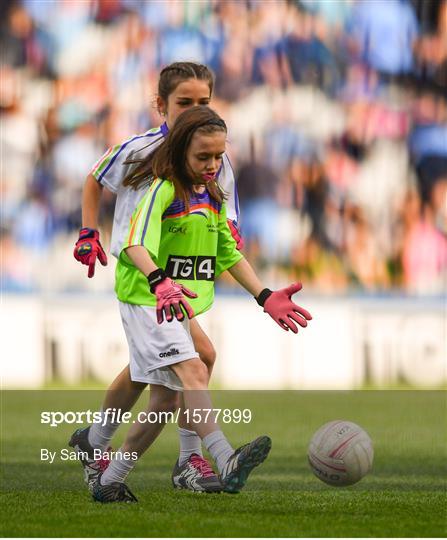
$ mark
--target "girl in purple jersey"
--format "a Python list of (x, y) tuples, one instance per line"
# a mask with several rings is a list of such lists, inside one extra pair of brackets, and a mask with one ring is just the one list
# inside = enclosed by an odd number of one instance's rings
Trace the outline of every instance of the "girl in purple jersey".
[[(144, 187), (137, 189), (128, 186), (124, 180), (133, 175), (139, 163), (144, 163), (154, 150), (162, 143), (178, 117), (182, 112), (196, 105), (207, 105), (210, 101), (213, 88), (213, 76), (206, 66), (191, 62), (176, 62), (161, 70), (158, 87), (157, 108), (166, 121), (160, 128), (151, 129), (109, 149), (95, 165), (86, 180), (83, 192), (82, 211), (82, 228), (74, 252), (74, 257), (83, 264), (89, 266), (88, 276), (93, 277), (97, 257), (103, 266), (107, 264), (107, 257), (101, 245), (98, 230), (98, 217), (103, 187), (117, 193), (111, 244), (111, 253), (118, 258), (131, 215), (146, 191)], [(106, 411), (116, 409), (125, 412), (132, 409), (145, 387), (150, 384), (150, 410), (154, 412), (171, 411), (183, 406), (183, 398), (165, 387), (163, 373), (154, 373), (144, 382), (132, 380), (128, 364), (116, 378), (109, 388), (102, 406), (103, 421), (73, 434), (69, 444), (79, 451), (86, 481), (90, 485), (102, 468), (107, 465), (107, 461), (94, 459), (94, 449), (106, 450), (119, 425)], [(203, 458), (200, 438), (180, 414), (179, 427), (180, 453), (174, 469), (181, 467), (188, 470), (188, 474), (196, 480), (185, 486), (193, 491), (215, 490), (216, 477), (207, 461)], [(242, 242), (237, 230), (238, 204), (233, 173), (228, 159), (224, 154), (217, 178), (220, 186), (226, 194), (230, 229), (240, 249)], [(216, 357), (214, 346), (195, 318), (190, 321), (190, 330), (195, 349), (206, 368), (209, 381)], [(154, 441), (164, 426), (163, 422), (145, 425), (148, 439)], [(183, 487), (177, 485), (173, 474), (172, 479), (174, 487)]]

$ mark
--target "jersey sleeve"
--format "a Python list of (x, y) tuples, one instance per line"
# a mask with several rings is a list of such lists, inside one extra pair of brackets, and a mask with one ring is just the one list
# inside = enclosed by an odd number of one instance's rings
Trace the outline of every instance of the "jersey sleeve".
[(239, 220), (239, 203), (236, 183), (233, 169), (229, 160), (228, 156), (224, 153), (221, 169), (218, 178), (218, 182), (228, 198), (226, 201), (227, 211), (227, 218), (230, 219), (238, 224)]
[(108, 149), (95, 164), (90, 172), (100, 184), (107, 188), (116, 194), (123, 180), (131, 170), (132, 164), (124, 164), (128, 159), (138, 157), (146, 157), (163, 141), (163, 136), (160, 130), (152, 130), (142, 135), (136, 135), (129, 139)]
[(156, 179), (138, 205), (133, 214), (130, 222), (129, 231), (122, 246), (122, 250), (135, 245), (142, 245), (147, 249), (153, 259), (158, 258), (161, 234), (162, 218), (164, 212), (172, 202), (174, 198), (174, 187), (172, 183), (166, 180)]
[(124, 163), (129, 157), (125, 147), (123, 143), (109, 148), (94, 165), (90, 172), (99, 183), (114, 193), (118, 191), (120, 185), (129, 171), (130, 165), (125, 165)]
[(216, 265), (216, 277), (226, 270), (231, 267), (244, 257), (237, 249), (235, 241), (231, 234), (230, 230), (227, 223), (227, 219), (226, 204), (224, 203), (219, 215), (218, 236), (217, 256)]

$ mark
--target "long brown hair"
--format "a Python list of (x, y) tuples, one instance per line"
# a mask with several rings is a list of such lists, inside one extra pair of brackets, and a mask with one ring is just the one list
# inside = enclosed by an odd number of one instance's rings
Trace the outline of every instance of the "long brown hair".
[[(157, 177), (172, 181), (174, 186), (176, 198), (182, 200), (189, 208), (189, 199), (193, 191), (193, 179), (189, 173), (187, 165), (187, 152), (193, 136), (196, 132), (207, 134), (218, 132), (227, 133), (227, 128), (223, 119), (207, 106), (198, 105), (191, 108), (181, 113), (164, 141), (149, 157), (147, 161), (138, 167), (134, 174), (130, 174), (122, 183), (126, 186), (130, 186), (136, 190), (145, 184), (149, 184)], [(221, 204), (225, 196), (217, 182), (214, 180), (207, 183), (207, 189), (211, 197)]]

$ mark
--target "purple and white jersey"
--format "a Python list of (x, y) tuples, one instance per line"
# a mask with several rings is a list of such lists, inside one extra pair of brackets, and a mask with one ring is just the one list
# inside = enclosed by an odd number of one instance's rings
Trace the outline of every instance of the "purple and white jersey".
[[(108, 149), (106, 153), (97, 161), (91, 172), (99, 183), (117, 195), (114, 216), (111, 243), (111, 253), (118, 259), (125, 238), (128, 232), (129, 225), (132, 214), (147, 190), (147, 185), (135, 190), (131, 187), (122, 186), (124, 179), (134, 165), (124, 164), (126, 160), (142, 159), (146, 158), (161, 144), (168, 132), (168, 126), (164, 123), (161, 127), (153, 128), (142, 134), (134, 136), (122, 143)], [(218, 177), (219, 184), (226, 194), (227, 217), (237, 223), (239, 219), (239, 204), (233, 170), (228, 157), (224, 154), (221, 168)]]

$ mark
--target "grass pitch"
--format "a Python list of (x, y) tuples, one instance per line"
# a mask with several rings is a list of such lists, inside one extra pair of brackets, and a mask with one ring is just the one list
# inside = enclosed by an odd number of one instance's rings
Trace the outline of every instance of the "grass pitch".
[[(269, 434), (273, 440), (273, 448), (267, 461), (253, 472), (243, 492), (237, 495), (221, 494), (198, 494), (173, 490), (170, 483), (170, 474), (177, 456), (178, 443), (175, 426), (169, 425), (129, 477), (128, 484), (140, 500), (136, 505), (102, 505), (92, 501), (83, 482), (80, 463), (56, 460), (53, 464), (40, 461), (40, 448), (60, 452), (77, 426), (65, 425), (54, 428), (40, 424), (40, 411), (72, 411), (96, 410), (102, 399), (102, 391), (5, 391), (2, 396), (1, 465), (1, 512), (0, 531), (2, 536), (61, 537), (228, 537), (442, 537), (447, 535), (446, 498), (447, 446), (445, 432), (447, 414), (445, 393), (420, 391), (306, 392), (213, 392), (214, 407), (250, 408), (253, 416), (251, 424), (223, 424), (223, 429), (235, 447), (261, 434)], [(306, 461), (306, 449), (312, 434), (324, 423), (335, 418), (355, 421), (368, 431), (374, 443), (375, 457), (373, 471), (358, 484), (345, 488), (332, 488), (322, 483), (311, 473)], [(117, 433), (113, 448), (118, 448), (126, 430), (124, 426)]]

